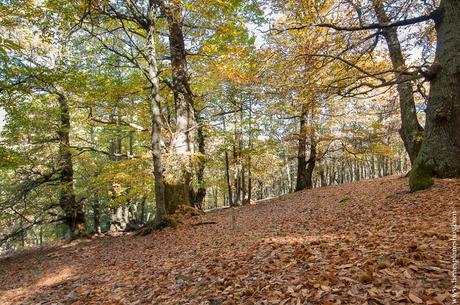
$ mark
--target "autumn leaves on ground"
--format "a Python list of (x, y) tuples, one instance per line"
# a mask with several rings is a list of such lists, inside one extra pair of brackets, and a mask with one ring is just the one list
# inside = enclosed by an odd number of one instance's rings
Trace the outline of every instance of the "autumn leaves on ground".
[(0, 259), (0, 304), (272, 304), (450, 304), (452, 272), (452, 216), (460, 208), (460, 180), (438, 180), (432, 189), (414, 193), (407, 193), (407, 178), (391, 177), (355, 183), (304, 191), (233, 210), (227, 209), (189, 218), (175, 229), (168, 229), (143, 237), (129, 235), (101, 237), (91, 241), (82, 241), (34, 251)]

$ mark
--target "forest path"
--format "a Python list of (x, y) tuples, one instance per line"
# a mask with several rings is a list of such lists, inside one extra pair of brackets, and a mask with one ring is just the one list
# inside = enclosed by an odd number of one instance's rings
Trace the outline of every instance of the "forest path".
[[(104, 237), (91, 241), (68, 244), (59, 247), (33, 251), (12, 257), (0, 259), (0, 304), (272, 304), (449, 304), (452, 274), (452, 225), (453, 211), (460, 211), (460, 180), (437, 180), (433, 189), (407, 194), (407, 179), (396, 177), (383, 178), (299, 192), (235, 210), (227, 209), (192, 218), (175, 229), (168, 229), (143, 237), (132, 236)], [(190, 226), (200, 221), (214, 221), (218, 224)]]

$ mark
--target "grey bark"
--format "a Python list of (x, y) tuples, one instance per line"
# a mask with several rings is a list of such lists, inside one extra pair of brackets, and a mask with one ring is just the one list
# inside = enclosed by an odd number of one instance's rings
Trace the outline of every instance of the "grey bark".
[(153, 163), (153, 171), (155, 187), (156, 216), (155, 221), (158, 224), (164, 222), (166, 218), (166, 214), (164, 193), (163, 170), (161, 148), (161, 108), (160, 110), (161, 100), (158, 73), (158, 67), (156, 58), (155, 33), (156, 17), (155, 6), (152, 4), (149, 9), (149, 28), (147, 37), (148, 53), (148, 63), (149, 77), (152, 85), (151, 92), (151, 102), (150, 100), (152, 128), (151, 140)]
[(426, 127), (422, 147), (410, 176), (410, 186), (412, 191), (425, 188), (432, 184), (431, 175), (443, 178), (450, 177), (460, 177), (460, 30), (460, 2), (456, 0), (442, 0), (440, 6), (439, 13), (435, 21), (435, 27), (437, 35), (437, 40), (435, 60), (427, 76), (430, 81), (430, 90), (426, 113)]

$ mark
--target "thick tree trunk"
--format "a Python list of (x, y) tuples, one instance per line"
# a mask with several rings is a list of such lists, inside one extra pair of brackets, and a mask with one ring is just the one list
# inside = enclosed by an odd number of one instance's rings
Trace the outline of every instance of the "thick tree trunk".
[(169, 44), (170, 50), (172, 71), (173, 91), (175, 99), (176, 114), (177, 134), (174, 145), (177, 153), (188, 153), (193, 152), (193, 135), (189, 130), (195, 126), (195, 121), (193, 107), (193, 100), (188, 77), (185, 45), (181, 22), (181, 8), (179, 2), (175, 3), (170, 3), (162, 6), (168, 23), (169, 31)]
[(429, 75), (430, 83), (430, 91), (426, 114), (426, 127), (422, 146), (410, 176), (410, 187), (412, 191), (423, 189), (432, 185), (432, 176), (444, 178), (449, 177), (460, 177), (460, 30), (460, 2), (456, 0), (442, 0), (440, 8), (440, 15), (435, 19), (437, 37), (436, 56)]
[(188, 194), (189, 188), (183, 183), (173, 183), (173, 184), (165, 182), (164, 184), (165, 194), (165, 206), (167, 214), (173, 214), (177, 210), (179, 206), (183, 205), (190, 206), (189, 196), (189, 192)]
[[(181, 14), (182, 8), (180, 2), (176, 1), (159, 1), (161, 9), (167, 20), (169, 32), (169, 43), (172, 71), (172, 87), (174, 95), (176, 118), (176, 131), (173, 143), (174, 151), (180, 158), (182, 165), (182, 170), (183, 178), (177, 181), (177, 187), (172, 185), (170, 186), (175, 189), (184, 189), (186, 192), (180, 192), (172, 196), (166, 196), (166, 202), (167, 210), (171, 211), (170, 207), (177, 206), (179, 202), (170, 202), (169, 199), (177, 200), (182, 204), (189, 204), (194, 202), (194, 192), (191, 185), (192, 175), (192, 155), (194, 151), (194, 144), (193, 129), (195, 126), (195, 121), (193, 107), (193, 99), (189, 83), (187, 68), (186, 53), (181, 21)], [(189, 198), (178, 198), (179, 194)]]
[[(404, 74), (405, 70), (407, 69), (404, 57), (401, 48), (396, 26), (382, 29), (382, 33), (386, 40), (392, 65), (395, 72), (396, 81), (398, 82), (397, 89), (399, 96), (400, 104), (401, 126), (399, 132), (409, 156), (412, 164), (413, 164), (420, 150), (423, 136), (423, 129), (419, 122), (417, 117), (413, 92), (413, 86), (412, 82), (407, 80), (408, 76)], [(382, 0), (373, 0), (374, 9), (379, 23), (384, 24), (390, 23), (390, 20), (385, 11)]]
[(110, 230), (110, 231), (115, 232), (121, 232), (126, 230), (128, 224), (128, 220), (125, 214), (125, 206), (121, 205), (117, 207), (112, 209), (111, 217)]
[(164, 193), (163, 172), (163, 167), (161, 157), (161, 111), (160, 107), (161, 101), (158, 73), (158, 68), (156, 58), (155, 35), (155, 25), (156, 19), (155, 6), (151, 5), (149, 13), (149, 29), (147, 37), (148, 51), (149, 79), (152, 85), (150, 106), (151, 108), (151, 115), (152, 127), (151, 140), (153, 163), (153, 169), (155, 188), (156, 213), (155, 224), (162, 224), (166, 219), (166, 213)]
[(60, 191), (59, 204), (64, 212), (64, 223), (69, 227), (70, 233), (70, 237), (73, 238), (80, 236), (86, 233), (85, 218), (83, 207), (80, 203), (77, 203), (74, 192), (73, 171), (73, 164), (72, 155), (70, 151), (70, 140), (69, 135), (71, 126), (69, 110), (66, 98), (63, 94), (59, 94), (58, 98), (60, 113), (60, 125), (58, 133), (59, 139), (59, 155), (60, 177)]

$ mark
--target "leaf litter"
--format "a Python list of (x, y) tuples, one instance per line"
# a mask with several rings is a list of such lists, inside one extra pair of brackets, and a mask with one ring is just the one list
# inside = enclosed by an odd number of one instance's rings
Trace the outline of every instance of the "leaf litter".
[[(450, 304), (452, 284), (452, 214), (460, 208), (460, 180), (438, 180), (432, 189), (414, 193), (407, 193), (407, 179), (398, 177), (383, 178), (298, 192), (236, 209), (227, 209), (187, 218), (175, 229), (166, 229), (144, 237), (130, 235), (110, 236), (47, 247), (0, 259), (0, 304), (202, 304), (219, 305), (242, 304), (369, 304)], [(196, 226), (197, 222), (210, 224)]]

